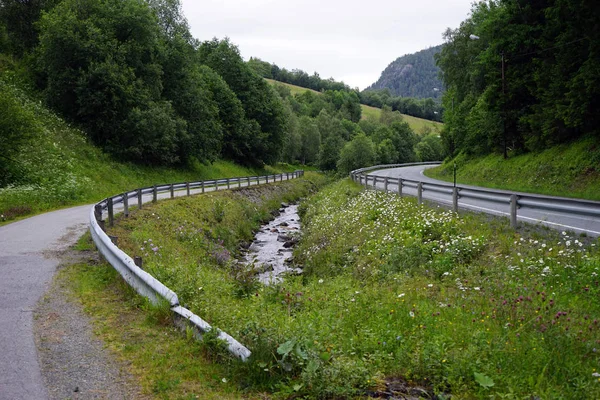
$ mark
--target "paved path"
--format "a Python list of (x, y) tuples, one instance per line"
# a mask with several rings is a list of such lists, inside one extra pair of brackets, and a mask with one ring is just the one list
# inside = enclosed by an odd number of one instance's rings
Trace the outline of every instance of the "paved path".
[[(33, 331), (33, 311), (39, 299), (48, 289), (54, 274), (59, 264), (59, 253), (75, 243), (88, 227), (91, 204), (47, 213), (26, 219), (0, 227), (0, 400), (42, 400), (48, 398), (47, 390), (43, 383)], [(142, 196), (144, 203), (152, 201), (152, 194)], [(170, 193), (160, 193), (158, 199), (170, 198)], [(178, 197), (186, 195), (184, 190), (173, 193)], [(202, 189), (195, 189), (190, 194), (202, 193)], [(122, 209), (122, 205), (117, 205), (115, 211)], [(207, 193), (215, 188), (206, 188)], [(243, 181), (241, 187), (248, 186)], [(233, 189), (238, 184), (232, 184)]]
[(81, 206), (40, 215), (0, 227), (0, 399), (47, 399), (47, 393), (42, 380), (33, 333), (33, 309), (41, 296), (48, 288), (59, 262), (55, 254), (73, 244), (87, 228), (87, 220), (90, 206)]
[[(579, 233), (585, 233), (591, 236), (600, 236), (600, 218), (594, 218), (563, 212), (539, 210), (528, 208), (518, 209), (518, 221), (544, 225), (554, 229), (572, 231)], [(424, 169), (435, 167), (436, 165), (393, 168), (369, 172), (367, 173), (371, 175), (385, 176), (410, 180), (448, 185), (450, 183), (429, 178), (423, 174)], [(509, 216), (509, 204), (503, 204), (479, 199), (461, 198), (458, 205), (463, 208), (495, 215)], [(452, 199), (450, 194), (444, 194), (425, 190), (422, 194), (424, 199), (432, 200), (439, 203), (451, 205)], [(416, 189), (404, 187), (402, 192), (416, 196)], [(465, 188), (482, 189), (486, 188), (463, 185), (459, 185)], [(397, 185), (389, 184), (389, 190), (397, 190)], [(383, 187), (381, 183), (377, 185)]]

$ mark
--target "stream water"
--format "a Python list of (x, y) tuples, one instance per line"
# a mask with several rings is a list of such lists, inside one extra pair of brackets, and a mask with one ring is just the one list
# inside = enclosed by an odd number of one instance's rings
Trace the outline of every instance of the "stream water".
[(297, 240), (300, 229), (300, 226), (297, 205), (288, 205), (282, 204), (282, 208), (279, 215), (273, 220), (267, 224), (262, 226), (259, 232), (255, 235), (255, 239), (241, 261), (252, 266), (259, 271), (258, 278), (261, 283), (268, 284), (280, 282), (282, 279), (281, 275), (285, 273), (302, 273), (301, 269), (288, 267), (288, 263), (292, 256), (293, 247)]

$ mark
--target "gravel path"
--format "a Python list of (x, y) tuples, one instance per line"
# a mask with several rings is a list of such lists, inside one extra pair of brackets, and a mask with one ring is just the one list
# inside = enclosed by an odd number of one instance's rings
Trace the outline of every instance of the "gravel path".
[[(53, 281), (47, 293), (40, 299), (34, 312), (34, 336), (37, 347), (42, 377), (50, 399), (137, 399), (142, 398), (139, 387), (125, 370), (126, 366), (116, 361), (93, 332), (93, 328), (89, 317), (84, 313), (80, 304), (70, 296), (67, 284), (58, 274)], [(67, 252), (61, 253), (63, 265), (81, 258), (88, 259), (98, 256), (93, 252)]]

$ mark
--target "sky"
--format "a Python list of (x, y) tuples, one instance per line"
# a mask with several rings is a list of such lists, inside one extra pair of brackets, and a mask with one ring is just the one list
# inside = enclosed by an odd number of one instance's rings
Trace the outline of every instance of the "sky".
[(182, 0), (183, 9), (193, 36), (201, 41), (228, 37), (238, 47), (243, 58), (247, 60), (251, 57), (259, 58), (289, 70), (300, 69), (310, 74), (317, 71), (321, 78), (332, 78), (362, 90), (377, 80), (384, 69), (396, 58), (443, 43), (442, 33), (448, 28), (456, 28), (469, 16), (472, 0), (379, 0), (372, 3), (367, 0), (248, 0)]

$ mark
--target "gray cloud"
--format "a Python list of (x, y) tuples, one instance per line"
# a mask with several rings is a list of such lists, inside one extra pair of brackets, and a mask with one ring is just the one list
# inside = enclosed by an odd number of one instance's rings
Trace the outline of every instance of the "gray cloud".
[(362, 89), (377, 80), (382, 70), (397, 57), (443, 43), (442, 34), (447, 27), (455, 28), (469, 15), (471, 0), (430, 0), (412, 1), (402, 0), (364, 1), (321, 0), (292, 1), (254, 0), (250, 2), (239, 0), (182, 0), (184, 11), (194, 36), (201, 40), (228, 37), (239, 47), (243, 58), (257, 57), (289, 69), (299, 68), (311, 74), (316, 71), (324, 78), (332, 77), (355, 87)]

